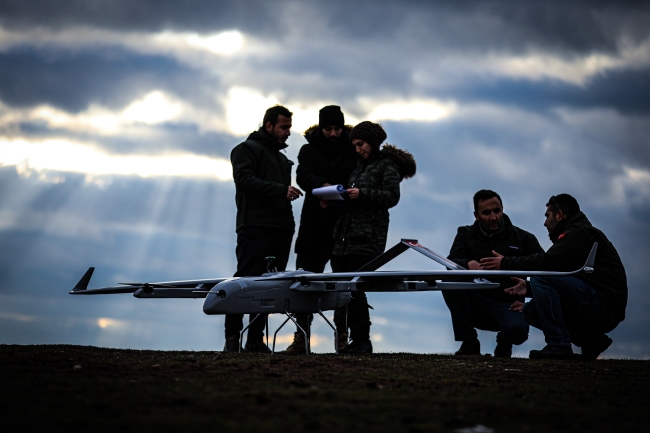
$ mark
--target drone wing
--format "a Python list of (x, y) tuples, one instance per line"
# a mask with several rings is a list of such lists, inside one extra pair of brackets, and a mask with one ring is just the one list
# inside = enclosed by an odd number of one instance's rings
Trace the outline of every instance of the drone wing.
[[(283, 275), (267, 278), (274, 279), (294, 279), (298, 282), (292, 285), (292, 289), (300, 291), (320, 291), (324, 290), (351, 291), (382, 291), (423, 290), (488, 289), (498, 288), (500, 284), (490, 282), (489, 278), (507, 278), (512, 277), (523, 278), (539, 276), (570, 276), (582, 273), (592, 273), (598, 242), (594, 244), (585, 264), (582, 268), (569, 272), (537, 271), (495, 271), (483, 270), (475, 271), (466, 269), (421, 245), (415, 240), (403, 239), (401, 243), (387, 251), (355, 272), (335, 273), (307, 273), (295, 276)], [(376, 269), (410, 248), (414, 249), (450, 269), (448, 270), (426, 271), (374, 271)]]
[(69, 294), (78, 295), (114, 294), (131, 293), (138, 298), (205, 298), (212, 287), (227, 279), (225, 278), (176, 281), (152, 283), (118, 283), (120, 285), (101, 288), (87, 289), (95, 267), (89, 268)]

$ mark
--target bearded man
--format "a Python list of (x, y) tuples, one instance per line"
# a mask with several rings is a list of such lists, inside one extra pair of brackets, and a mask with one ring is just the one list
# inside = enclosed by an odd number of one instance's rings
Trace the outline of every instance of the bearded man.
[[(339, 106), (331, 105), (322, 108), (319, 112), (319, 123), (307, 129), (304, 135), (307, 141), (301, 148), (298, 156), (297, 183), (305, 192), (305, 200), (303, 204), (298, 235), (295, 247), (296, 257), (296, 268), (321, 274), (330, 259), (334, 244), (333, 229), (342, 208), (334, 205), (322, 207), (319, 198), (312, 194), (313, 189), (331, 185), (342, 184), (345, 188), (356, 163), (356, 154), (350, 140), (350, 127), (345, 125), (344, 115)], [(346, 319), (346, 306), (335, 311), (335, 323), (338, 335), (337, 345), (340, 350), (347, 346), (348, 338)], [(306, 354), (304, 334), (298, 329), (294, 336), (294, 342), (283, 352), (287, 354)], [(313, 318), (313, 314), (301, 314), (296, 316), (298, 325), (309, 334), (311, 322)]]
[[(264, 115), (262, 127), (250, 134), (246, 141), (236, 146), (231, 153), (231, 160), (236, 191), (237, 272), (234, 277), (256, 276), (268, 271), (267, 257), (275, 257), (271, 266), (279, 271), (285, 270), (288, 260), (295, 226), (291, 202), (302, 195), (301, 191), (291, 185), (291, 168), (293, 164), (281, 151), (287, 147), (286, 141), (289, 136), (292, 123), (292, 113), (285, 107), (277, 105), (268, 109)], [(272, 353), (263, 340), (265, 323), (267, 315), (250, 315), (248, 337), (244, 350), (252, 352)], [(240, 336), (243, 326), (243, 314), (228, 314), (225, 319), (225, 331), (226, 341), (224, 351), (231, 352), (239, 351)]]
[[(509, 294), (503, 290), (523, 281), (518, 279), (496, 279), (492, 281), (501, 283), (501, 287), (493, 290), (482, 290), (442, 291), (443, 297), (450, 311), (455, 339), (462, 342), (461, 347), (454, 355), (480, 355), (480, 345), (476, 329), (495, 331), (497, 344), (494, 353), (496, 357), (511, 357), (513, 344), (518, 345), (526, 341), (528, 337), (529, 327), (521, 313), (523, 296)], [(448, 258), (461, 266), (473, 270), (482, 270), (481, 259), (492, 256), (494, 251), (505, 256), (521, 256), (544, 252), (534, 235), (513, 225), (508, 216), (504, 214), (502, 200), (496, 192), (489, 190), (480, 190), (473, 197), (475, 221), (473, 225), (459, 227)]]

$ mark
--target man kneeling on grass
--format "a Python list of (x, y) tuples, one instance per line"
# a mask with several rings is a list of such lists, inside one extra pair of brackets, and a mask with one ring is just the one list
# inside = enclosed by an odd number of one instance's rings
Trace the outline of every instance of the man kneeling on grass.
[[(586, 260), (595, 241), (598, 245), (593, 274), (583, 273), (574, 277), (532, 277), (528, 293), (533, 299), (523, 307), (524, 319), (531, 325), (543, 331), (547, 345), (543, 349), (530, 351), (529, 358), (561, 359), (570, 358), (573, 354), (571, 343), (582, 348), (581, 359), (594, 360), (611, 345), (612, 341), (606, 334), (614, 329), (625, 317), (628, 292), (625, 270), (616, 249), (603, 233), (591, 225), (575, 198), (567, 194), (560, 194), (550, 198), (547, 204), (545, 225), (553, 244), (547, 252), (520, 257), (505, 257), (493, 252), (494, 257), (482, 258), (481, 263), (484, 269), (570, 271), (581, 268)], [(513, 294), (522, 294), (527, 291), (523, 279), (517, 286), (505, 290)]]

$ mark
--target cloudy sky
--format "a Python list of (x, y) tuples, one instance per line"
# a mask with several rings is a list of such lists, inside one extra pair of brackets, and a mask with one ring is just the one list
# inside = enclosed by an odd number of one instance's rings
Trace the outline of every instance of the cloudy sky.
[[(546, 249), (551, 245), (542, 223), (547, 197), (565, 191), (575, 196), (594, 225), (603, 230), (618, 249), (628, 272), (630, 295), (626, 320), (611, 335), (614, 340), (608, 357), (650, 358), (649, 309), (650, 209), (650, 7), (635, 2), (377, 1), (215, 1), (0, 0), (0, 344), (64, 343), (143, 349), (219, 350), (223, 345), (223, 317), (203, 315), (200, 300), (137, 300), (128, 295), (77, 297), (66, 295), (89, 266), (96, 266), (92, 288), (126, 280), (157, 281), (231, 276), (235, 271), (234, 186), (228, 157), (231, 149), (260, 125), (265, 108), (280, 102), (295, 113), (287, 155), (294, 160), (304, 140), (300, 132), (317, 121), (317, 110), (327, 104), (340, 104), (350, 125), (365, 119), (383, 123), (389, 142), (414, 153), (419, 174), (402, 184), (402, 201), (391, 212), (389, 244), (411, 237), (447, 255), (458, 226), (473, 223), (471, 196), (482, 187), (499, 191), (513, 223), (535, 234)], [(438, 292), (415, 294), (370, 294), (374, 350), (448, 353), (456, 350), (447, 309)], [(389, 265), (389, 269), (438, 268), (413, 251)], [(315, 322), (315, 351), (330, 351), (331, 334), (323, 323)], [(544, 345), (542, 333), (532, 328), (529, 341), (514, 351), (519, 356)], [(494, 349), (494, 333), (480, 333), (485, 353)], [(295, 202), (294, 212), (298, 217), (302, 201)], [(281, 338), (286, 346), (291, 329)]]

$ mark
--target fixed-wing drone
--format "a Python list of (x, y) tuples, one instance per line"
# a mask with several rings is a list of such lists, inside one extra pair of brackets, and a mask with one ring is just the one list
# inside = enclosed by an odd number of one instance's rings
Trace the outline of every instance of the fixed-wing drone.
[[(277, 334), (289, 320), (293, 321), (305, 336), (306, 352), (310, 351), (308, 332), (300, 327), (294, 318), (296, 314), (312, 313), (320, 315), (334, 331), (334, 345), (336, 351), (337, 331), (322, 312), (348, 305), (352, 299), (351, 292), (357, 291), (370, 292), (404, 292), (446, 290), (491, 289), (498, 288), (500, 284), (491, 282), (485, 278), (497, 278), (541, 276), (569, 276), (583, 272), (592, 273), (597, 247), (595, 243), (583, 267), (572, 272), (518, 271), (480, 271), (468, 270), (423, 246), (417, 240), (403, 239), (399, 243), (354, 272), (338, 273), (313, 273), (302, 270), (276, 272), (269, 272), (260, 276), (207, 279), (148, 283), (121, 283), (117, 286), (92, 289), (87, 288), (95, 268), (90, 267), (69, 294), (78, 295), (132, 293), (135, 298), (204, 298), (203, 311), (207, 315), (226, 314), (258, 314), (253, 321), (258, 319), (260, 314), (280, 313), (288, 317), (275, 332), (273, 340), (273, 352)], [(376, 270), (410, 248), (445, 266), (448, 270), (430, 271), (378, 271)], [(240, 334), (240, 351), (241, 347), (241, 336), (248, 328), (250, 324)]]

